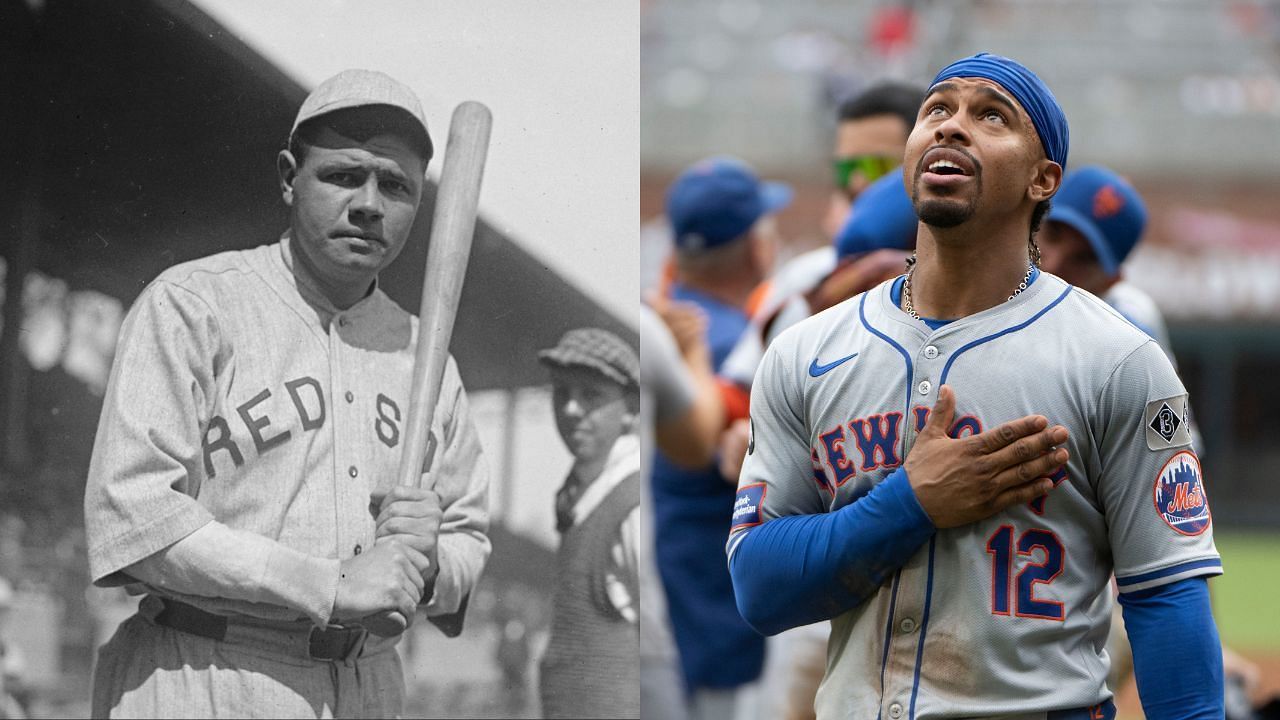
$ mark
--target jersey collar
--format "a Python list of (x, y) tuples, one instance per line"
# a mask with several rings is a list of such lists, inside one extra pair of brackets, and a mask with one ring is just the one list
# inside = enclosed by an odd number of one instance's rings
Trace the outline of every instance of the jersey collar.
[(950, 321), (935, 329), (914, 318), (900, 308), (902, 276), (886, 281), (871, 291), (878, 296), (877, 300), (884, 317), (900, 325), (910, 328), (922, 336), (953, 331), (1000, 317), (1004, 322), (1015, 323), (1032, 315), (1058, 295), (1052, 288), (1056, 288), (1060, 291), (1066, 287), (1066, 283), (1052, 274), (1036, 269), (1026, 290), (1009, 300), (977, 313)]
[(282, 234), (278, 247), (278, 252), (272, 254), (275, 261), (273, 265), (308, 308), (314, 311), (323, 329), (327, 330), (335, 318), (358, 319), (376, 311), (381, 306), (384, 295), (381, 291), (376, 277), (369, 293), (354, 305), (344, 310), (339, 310), (306, 275), (296, 271), (290, 230)]

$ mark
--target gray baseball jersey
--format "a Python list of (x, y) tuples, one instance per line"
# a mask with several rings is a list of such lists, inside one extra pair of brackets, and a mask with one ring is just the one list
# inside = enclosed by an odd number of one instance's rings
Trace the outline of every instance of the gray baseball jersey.
[[(212, 521), (274, 541), (270, 555), (243, 560), (257, 574), (271, 572), (317, 596), (305, 610), (231, 598), (182, 595), (176, 598), (211, 612), (286, 621), (308, 616), (324, 623), (333, 602), (338, 562), (373, 546), (375, 525), (370, 509), (371, 490), (395, 484), (407, 419), (418, 321), (379, 290), (341, 312), (291, 273), (287, 237), (283, 243), (216, 255), (168, 269), (140, 295), (124, 325), (96, 439), (85, 499), (90, 568), (95, 582), (120, 584), (122, 569), (174, 543)], [(444, 514), (438, 543), (440, 568), (427, 614), (453, 613), (474, 586), (487, 557), (487, 475), (455, 362), (448, 360), (438, 408), (431, 421), (427, 461)]]
[(1112, 285), (1100, 298), (1159, 344), (1176, 368), (1171, 342), (1165, 321), (1153, 299), (1146, 293), (1128, 281), (1121, 280)]
[(1092, 706), (1108, 699), (1105, 644), (1113, 599), (1108, 582), (1114, 569), (1122, 593), (1220, 571), (1200, 469), (1186, 426), (1187, 393), (1159, 347), (1100, 300), (1042, 272), (1028, 290), (1008, 302), (932, 330), (897, 308), (890, 281), (798, 324), (770, 345), (752, 389), (753, 437), (741, 476), (730, 553), (738, 533), (777, 517), (827, 512), (855, 502), (903, 462), (944, 382), (955, 389), (958, 404), (951, 436), (966, 436), (1033, 413), (1068, 427), (1070, 460), (1049, 496), (965, 526), (938, 531), (862, 605), (833, 618), (827, 673), (815, 702), (819, 718), (919, 718), (999, 716)]

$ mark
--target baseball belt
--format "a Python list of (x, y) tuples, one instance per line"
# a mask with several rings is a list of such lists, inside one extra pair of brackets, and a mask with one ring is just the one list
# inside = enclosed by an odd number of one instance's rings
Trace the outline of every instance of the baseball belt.
[(331, 625), (323, 629), (314, 627), (269, 628), (257, 623), (240, 623), (235, 619), (211, 613), (189, 604), (166, 598), (161, 598), (162, 609), (152, 618), (156, 624), (182, 632), (222, 642), (241, 634), (249, 634), (260, 646), (264, 640), (278, 639), (281, 646), (296, 649), (295, 654), (323, 661), (349, 661), (361, 656), (369, 633), (364, 628)]
[(1097, 705), (1072, 709), (1011, 715), (989, 716), (978, 718), (970, 718), (966, 720), (1115, 720), (1117, 710), (1112, 700), (1107, 700)]

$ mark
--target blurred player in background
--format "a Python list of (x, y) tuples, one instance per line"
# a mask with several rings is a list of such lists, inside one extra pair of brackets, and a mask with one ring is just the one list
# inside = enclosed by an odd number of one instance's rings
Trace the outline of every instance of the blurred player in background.
[(835, 187), (823, 227), (827, 236), (834, 238), (845, 224), (852, 204), (871, 184), (900, 166), (907, 137), (914, 125), (924, 88), (915, 84), (888, 81), (876, 84), (846, 100), (839, 106), (833, 158)]
[[(675, 466), (660, 452), (655, 455), (653, 478), (656, 559), (666, 592), (668, 607), (693, 718), (728, 718), (755, 711), (750, 697), (763, 665), (764, 640), (737, 614), (731, 582), (724, 562), (706, 549), (725, 540), (734, 499), (734, 479), (723, 477), (712, 463), (692, 472)], [(791, 200), (790, 187), (761, 181), (748, 167), (735, 159), (719, 157), (698, 162), (680, 175), (667, 191), (666, 213), (674, 230), (676, 275), (669, 292), (670, 299), (693, 304), (707, 317), (706, 336), (713, 364), (718, 368), (747, 325), (746, 304), (752, 292), (773, 267), (778, 240), (773, 215)]]
[(840, 234), (849, 232), (851, 208), (861, 194), (900, 165), (906, 139), (913, 126), (923, 91), (918, 85), (884, 81), (845, 101), (840, 105), (833, 151), (834, 186), (822, 224), (823, 234), (833, 242), (794, 257), (782, 265), (758, 292), (758, 307), (753, 314), (751, 331), (743, 336), (734, 352), (738, 368), (734, 379), (747, 386), (767, 342), (784, 328), (812, 313), (808, 296), (833, 273), (861, 259), (855, 241), (846, 241), (843, 253), (837, 253)]
[(1140, 240), (1148, 218), (1147, 210), (1141, 197), (1129, 182), (1111, 170), (1098, 166), (1087, 166), (1068, 172), (1047, 216), (1038, 241), (1041, 251), (1041, 268), (1101, 298), (1158, 343), (1172, 362), (1174, 358), (1165, 322), (1155, 302), (1144, 292), (1122, 278), (1121, 266)]
[(643, 303), (640, 308), (641, 364), (641, 435), (642, 470), (640, 543), (637, 551), (640, 561), (640, 658), (641, 718), (645, 720), (684, 720), (688, 715), (678, 656), (671, 634), (664, 593), (653, 556), (653, 522), (650, 459), (656, 445), (672, 462), (687, 468), (704, 468), (713, 461), (724, 412), (707, 345), (705, 316), (689, 305), (652, 297), (656, 311)]

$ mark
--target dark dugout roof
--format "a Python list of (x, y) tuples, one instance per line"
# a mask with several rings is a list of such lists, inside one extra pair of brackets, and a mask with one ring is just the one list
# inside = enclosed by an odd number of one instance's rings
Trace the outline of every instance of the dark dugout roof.
[[(38, 242), (30, 249), (33, 268), (68, 281), (72, 289), (94, 289), (131, 303), (146, 283), (172, 264), (220, 251), (272, 243), (288, 225), (273, 167), (306, 90), (195, 7), (181, 0), (48, 0), (37, 14), (17, 0), (8, 0), (0, 11), (0, 58), (3, 62), (3, 159), (13, 171), (0, 180), (10, 232), (0, 233), (0, 256), (12, 253), (24, 209), (37, 206)], [(536, 350), (553, 345), (567, 328), (594, 325), (613, 330), (638, 345), (635, 332), (480, 218), (452, 343), (466, 386), (472, 390), (545, 384), (546, 376), (536, 361)], [(398, 303), (417, 314), (435, 189), (429, 186), (409, 246), (382, 278), (382, 286)], [(447, 131), (436, 125), (437, 164)], [(34, 188), (39, 203), (24, 203), (17, 199)], [(619, 269), (634, 272), (630, 257)]]

